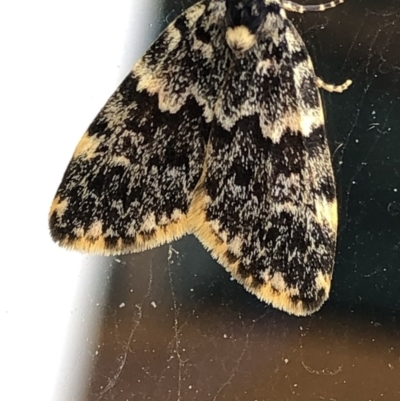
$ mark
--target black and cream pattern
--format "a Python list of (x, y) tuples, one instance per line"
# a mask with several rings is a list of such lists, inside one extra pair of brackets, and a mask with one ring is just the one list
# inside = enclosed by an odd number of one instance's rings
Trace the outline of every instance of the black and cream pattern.
[(319, 309), (329, 294), (333, 269), (337, 228), (337, 208), (334, 177), (324, 127), (324, 119), (318, 87), (340, 92), (349, 85), (349, 81), (340, 87), (329, 86), (316, 77), (311, 60), (301, 38), (287, 17), (284, 9), (298, 12), (322, 10), (336, 6), (341, 0), (318, 6), (303, 6), (283, 0), (202, 0), (188, 9), (163, 32), (108, 101), (90, 126), (78, 145), (61, 183), (50, 211), (50, 228), (53, 239), (65, 248), (108, 255), (142, 251), (171, 241), (189, 233), (196, 235), (218, 261), (248, 290), (264, 301), (295, 315), (307, 315)]

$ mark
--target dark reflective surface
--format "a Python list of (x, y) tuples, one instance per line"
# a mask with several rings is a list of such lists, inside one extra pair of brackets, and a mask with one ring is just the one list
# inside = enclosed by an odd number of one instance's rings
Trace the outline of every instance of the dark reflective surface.
[[(340, 83), (350, 77), (355, 83), (343, 94), (323, 93), (328, 130), (338, 185), (340, 208), (340, 226), (338, 250), (331, 297), (319, 313), (307, 318), (296, 318), (262, 304), (239, 285), (212, 259), (194, 237), (186, 237), (172, 245), (139, 254), (108, 259), (112, 265), (108, 300), (102, 307), (104, 313), (99, 338), (90, 340), (98, 344), (88, 385), (87, 400), (214, 400), (218, 401), (325, 400), (400, 400), (400, 138), (400, 50), (400, 1), (349, 1), (335, 9), (321, 13), (291, 16), (302, 35), (313, 58), (317, 73), (327, 82)], [(193, 2), (166, 1), (160, 28)]]

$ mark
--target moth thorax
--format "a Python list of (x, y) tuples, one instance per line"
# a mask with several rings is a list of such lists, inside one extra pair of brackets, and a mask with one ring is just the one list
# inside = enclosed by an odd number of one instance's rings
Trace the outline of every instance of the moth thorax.
[(255, 45), (256, 41), (256, 35), (250, 32), (250, 30), (245, 26), (241, 25), (236, 27), (229, 27), (226, 32), (226, 40), (229, 47), (235, 52), (241, 53), (249, 50)]
[(250, 50), (256, 43), (258, 37), (264, 30), (268, 14), (279, 14), (281, 7), (279, 0), (226, 0), (226, 40), (228, 45), (235, 53), (239, 54)]

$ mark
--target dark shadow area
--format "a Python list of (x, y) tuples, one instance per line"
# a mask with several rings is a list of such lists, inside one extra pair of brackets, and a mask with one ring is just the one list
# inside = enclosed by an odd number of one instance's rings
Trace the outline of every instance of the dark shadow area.
[[(113, 266), (108, 299), (98, 340), (98, 350), (93, 357), (93, 367), (86, 400), (221, 401), (272, 401), (277, 400), (320, 401), (397, 400), (400, 395), (400, 208), (400, 49), (400, 5), (398, 1), (348, 0), (332, 11), (290, 16), (306, 43), (318, 75), (327, 82), (340, 84), (350, 77), (354, 84), (343, 94), (322, 93), (329, 137), (337, 183), (340, 209), (339, 241), (331, 296), (320, 312), (306, 318), (291, 317), (260, 302), (229, 277), (194, 237), (189, 236), (168, 246), (138, 254), (108, 259)], [(166, 17), (159, 23), (162, 28), (193, 1), (166, 1), (163, 12)]]

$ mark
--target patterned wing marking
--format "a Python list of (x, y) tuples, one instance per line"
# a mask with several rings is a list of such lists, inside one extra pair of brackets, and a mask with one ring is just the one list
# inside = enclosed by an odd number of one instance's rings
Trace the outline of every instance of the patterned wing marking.
[(210, 71), (216, 69), (214, 55), (213, 30), (217, 29), (213, 19), (219, 14), (208, 11), (203, 1), (187, 10), (160, 36), (109, 100), (90, 126), (77, 147), (58, 190), (50, 212), (50, 226), (53, 239), (62, 246), (82, 251), (106, 254), (116, 254), (147, 249), (180, 237), (188, 231), (187, 214), (194, 190), (202, 173), (205, 155), (205, 149), (210, 129), (207, 121), (213, 118), (212, 109), (220, 79), (217, 75), (210, 80)]
[[(189, 213), (189, 222), (195, 234), (221, 264), (254, 295), (276, 307), (297, 315), (307, 315), (317, 310), (328, 297), (333, 269), (337, 226), (337, 209), (334, 180), (328, 146), (323, 126), (324, 120), (313, 67), (303, 42), (288, 20), (277, 21), (280, 38), (274, 42), (270, 36), (260, 39), (257, 45), (243, 57), (232, 61), (234, 66), (221, 89), (216, 105), (214, 123), (211, 132), (205, 168)], [(233, 88), (237, 91), (232, 98)]]

